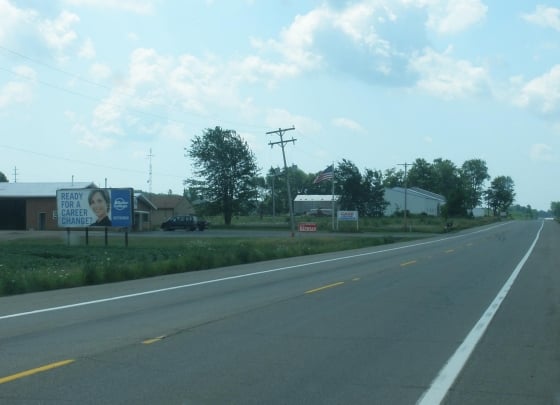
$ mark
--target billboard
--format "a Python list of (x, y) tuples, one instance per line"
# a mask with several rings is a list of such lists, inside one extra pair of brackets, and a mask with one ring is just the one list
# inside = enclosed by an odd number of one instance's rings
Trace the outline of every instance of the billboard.
[(89, 188), (87, 189), (65, 189), (57, 190), (57, 208), (58, 226), (66, 228), (79, 227), (132, 227), (134, 218), (133, 211), (133, 188)]

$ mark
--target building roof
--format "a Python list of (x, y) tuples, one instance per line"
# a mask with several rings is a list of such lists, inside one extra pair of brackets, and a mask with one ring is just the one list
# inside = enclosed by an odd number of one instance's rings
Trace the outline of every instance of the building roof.
[(22, 198), (23, 197), (56, 197), (57, 190), (62, 189), (73, 189), (96, 188), (97, 186), (91, 182), (58, 182), (36, 183), (14, 183), (0, 182), (0, 197)]
[(155, 210), (159, 208), (144, 194), (140, 192), (135, 192), (134, 194), (134, 198), (135, 198), (142, 201), (152, 209)]
[(179, 195), (165, 194), (149, 194), (149, 198), (152, 203), (159, 209), (172, 209), (176, 208), (179, 204), (185, 200), (185, 197)]
[(334, 200), (337, 201), (340, 199), (340, 195), (333, 195), (329, 194), (327, 195), (297, 195), (294, 200), (295, 201), (306, 201), (317, 202), (332, 201), (334, 196)]
[[(435, 200), (443, 203), (447, 202), (444, 196), (416, 187), (408, 188), (407, 187), (406, 191), (408, 195), (412, 195), (427, 199)], [(400, 193), (404, 194), (406, 188), (399, 187), (395, 187), (389, 190)]]

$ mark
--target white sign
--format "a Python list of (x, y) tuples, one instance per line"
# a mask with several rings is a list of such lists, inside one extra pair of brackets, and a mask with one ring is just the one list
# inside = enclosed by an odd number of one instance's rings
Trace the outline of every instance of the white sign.
[(339, 210), (337, 214), (337, 217), (338, 221), (358, 221), (358, 211), (343, 211)]

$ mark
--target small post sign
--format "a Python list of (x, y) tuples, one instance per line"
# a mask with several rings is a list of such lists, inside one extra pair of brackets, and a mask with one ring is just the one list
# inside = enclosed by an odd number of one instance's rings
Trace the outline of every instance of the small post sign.
[(317, 230), (317, 225), (316, 223), (308, 222), (301, 222), (298, 224), (298, 228), (300, 232), (316, 232)]
[(345, 211), (339, 210), (337, 213), (337, 230), (338, 228), (338, 223), (341, 221), (355, 221), (356, 223), (356, 229), (358, 230), (359, 225), (358, 224), (359, 217), (358, 215), (358, 211)]

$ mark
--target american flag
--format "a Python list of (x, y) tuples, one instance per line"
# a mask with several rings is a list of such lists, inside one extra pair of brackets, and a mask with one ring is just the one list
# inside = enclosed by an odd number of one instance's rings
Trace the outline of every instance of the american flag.
[(315, 179), (314, 178), (313, 184), (316, 184), (326, 180), (332, 180), (334, 176), (334, 169), (333, 165), (329, 165), (326, 169), (319, 173)]

